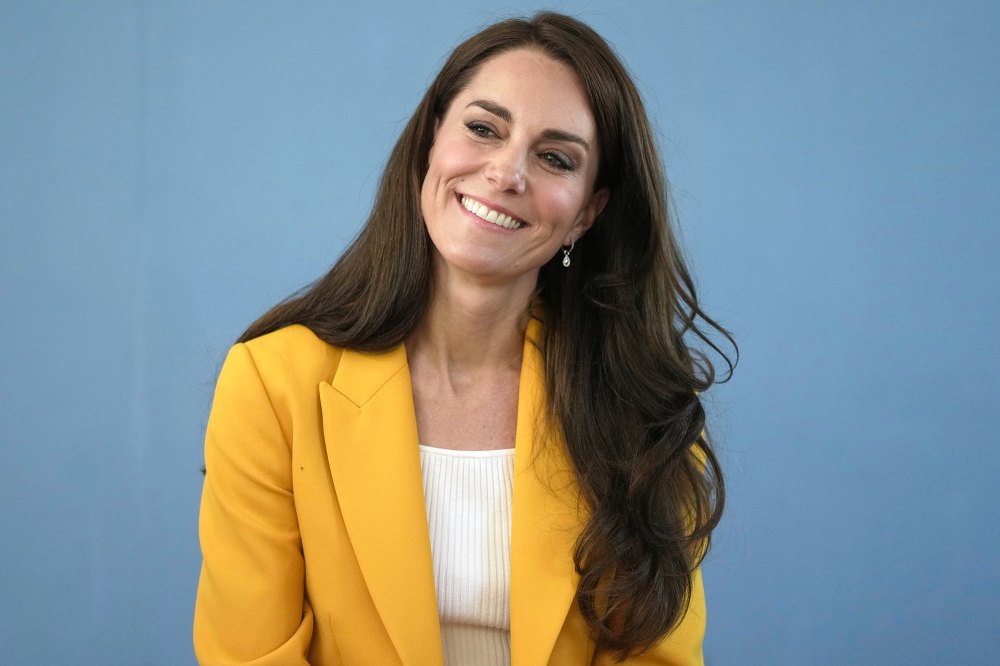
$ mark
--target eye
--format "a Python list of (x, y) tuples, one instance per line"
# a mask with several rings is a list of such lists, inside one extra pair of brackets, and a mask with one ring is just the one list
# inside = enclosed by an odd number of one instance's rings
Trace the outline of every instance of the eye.
[(549, 165), (556, 170), (569, 172), (575, 170), (576, 166), (570, 159), (560, 153), (551, 151), (545, 152), (539, 156)]
[(483, 138), (491, 138), (496, 136), (496, 133), (493, 128), (489, 125), (480, 121), (473, 121), (466, 124), (467, 130), (476, 137)]

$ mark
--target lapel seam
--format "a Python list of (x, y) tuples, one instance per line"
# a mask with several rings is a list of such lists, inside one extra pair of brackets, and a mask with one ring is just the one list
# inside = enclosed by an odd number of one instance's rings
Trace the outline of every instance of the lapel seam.
[(362, 408), (373, 398), (391, 381), (401, 372), (409, 366), (405, 362), (387, 376), (385, 380), (367, 394), (368, 395), (360, 396), (351, 395), (356, 392), (353, 386), (349, 386), (341, 388), (337, 383), (337, 375), (330, 382), (323, 382), (358, 408)]

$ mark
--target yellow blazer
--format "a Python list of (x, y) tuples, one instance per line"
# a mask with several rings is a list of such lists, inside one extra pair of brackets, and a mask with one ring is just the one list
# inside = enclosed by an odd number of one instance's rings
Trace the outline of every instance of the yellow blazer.
[[(332, 347), (301, 326), (293, 326), (232, 348), (220, 374), (206, 436), (206, 475), (201, 506), (200, 531), (203, 559), (194, 620), (194, 645), (201, 664), (305, 665), (441, 665), (443, 660), (411, 383), (404, 346), (379, 355)], [(611, 664), (606, 655), (594, 656), (594, 646), (573, 597), (578, 582), (571, 557), (581, 521), (572, 473), (561, 442), (543, 425), (544, 387), (541, 355), (531, 341), (539, 332), (533, 321), (526, 336), (520, 380), (514, 467), (510, 592), (510, 623), (512, 666)], [(689, 611), (678, 628), (658, 646), (630, 664), (703, 664), (701, 646), (705, 623), (704, 594), (698, 574)]]

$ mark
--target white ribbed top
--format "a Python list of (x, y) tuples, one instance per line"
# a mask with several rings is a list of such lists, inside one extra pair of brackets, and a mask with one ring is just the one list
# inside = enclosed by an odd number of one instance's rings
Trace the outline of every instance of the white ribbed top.
[(445, 665), (505, 666), (510, 664), (509, 600), (511, 511), (514, 449), (483, 451), (458, 451), (420, 445), (420, 452)]

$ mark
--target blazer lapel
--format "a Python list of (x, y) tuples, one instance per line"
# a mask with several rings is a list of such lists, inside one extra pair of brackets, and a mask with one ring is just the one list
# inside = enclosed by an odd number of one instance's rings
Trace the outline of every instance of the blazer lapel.
[(375, 605), (403, 664), (441, 664), (443, 660), (418, 446), (418, 438), (405, 348), (401, 345), (388, 353), (374, 354), (345, 350), (333, 382), (319, 385), (324, 432), (331, 473), (351, 543)]
[(531, 319), (525, 338), (520, 381), (514, 467), (511, 551), (511, 649), (513, 664), (546, 664), (575, 597), (577, 578), (573, 561), (573, 553), (581, 522), (576, 481), (562, 439), (545, 424), (546, 408), (543, 359), (535, 343), (540, 341), (540, 323)]

